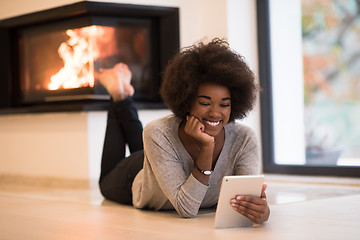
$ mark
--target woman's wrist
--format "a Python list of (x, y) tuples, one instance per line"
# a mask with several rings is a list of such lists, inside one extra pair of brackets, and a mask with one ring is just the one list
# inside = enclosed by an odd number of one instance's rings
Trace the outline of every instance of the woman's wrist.
[(215, 147), (215, 143), (213, 142), (209, 142), (207, 143), (201, 144), (200, 149), (200, 151), (209, 151), (213, 152), (213, 151)]
[(210, 176), (211, 175), (213, 171), (212, 169), (210, 170), (204, 170), (200, 169), (200, 168), (196, 163), (196, 161), (194, 161), (194, 168), (195, 168), (202, 174), (206, 176)]

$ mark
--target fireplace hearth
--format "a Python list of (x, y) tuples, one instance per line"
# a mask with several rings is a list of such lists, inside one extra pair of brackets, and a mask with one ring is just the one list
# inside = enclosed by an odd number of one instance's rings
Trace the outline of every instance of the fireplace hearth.
[(132, 83), (135, 89), (134, 99), (139, 108), (163, 108), (162, 102), (158, 92), (161, 82), (161, 73), (170, 59), (179, 49), (179, 15), (178, 8), (94, 2), (86, 1), (0, 21), (0, 44), (2, 53), (0, 57), (0, 113), (19, 112), (76, 111), (105, 109), (110, 98), (106, 91), (96, 78), (98, 72), (112, 68), (120, 62), (127, 64), (132, 72)]

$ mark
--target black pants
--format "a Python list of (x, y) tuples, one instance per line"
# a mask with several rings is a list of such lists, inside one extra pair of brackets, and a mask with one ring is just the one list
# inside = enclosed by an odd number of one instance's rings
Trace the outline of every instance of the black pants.
[[(134, 105), (133, 99), (131, 97), (119, 102), (111, 102), (109, 107), (107, 125), (103, 150), (101, 166), (101, 171), (99, 184), (102, 195), (106, 198), (123, 204), (132, 204), (132, 193), (131, 189), (134, 179), (138, 172), (142, 169), (144, 156), (143, 151), (142, 133), (143, 127), (138, 117), (137, 110)], [(126, 144), (128, 145), (131, 155), (125, 158)]]

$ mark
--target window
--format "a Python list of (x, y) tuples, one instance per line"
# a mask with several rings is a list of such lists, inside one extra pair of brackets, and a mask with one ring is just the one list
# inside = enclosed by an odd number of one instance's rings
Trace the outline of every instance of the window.
[[(360, 71), (356, 71), (360, 66), (360, 49), (352, 47), (351, 52), (347, 50), (347, 45), (358, 46), (350, 41), (360, 41), (360, 16), (356, 15), (357, 9), (356, 1), (339, 1), (331, 0), (331, 15), (328, 7), (321, 9), (317, 1), (294, 0), (288, 1), (275, 0), (267, 1), (257, 0), (257, 7), (260, 83), (263, 90), (260, 98), (264, 171), (276, 173), (348, 176), (360, 176), (360, 128), (354, 123), (360, 121)], [(350, 22), (355, 25), (345, 33), (341, 24), (349, 24), (349, 15), (354, 19)], [(338, 32), (336, 36), (341, 36), (341, 46), (334, 45), (334, 31)], [(324, 26), (328, 20), (332, 27), (331, 31), (326, 32)], [(317, 12), (312, 13), (312, 5), (316, 5)], [(343, 59), (351, 59), (351, 66)], [(342, 6), (345, 2), (349, 5)], [(353, 53), (358, 50), (358, 55)]]

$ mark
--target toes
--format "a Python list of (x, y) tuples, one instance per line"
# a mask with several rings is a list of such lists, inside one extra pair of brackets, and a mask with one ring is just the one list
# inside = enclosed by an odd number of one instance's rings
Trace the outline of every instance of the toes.
[(128, 84), (125, 84), (124, 87), (125, 91), (128, 96), (133, 96), (133, 95), (135, 91), (132, 85)]

